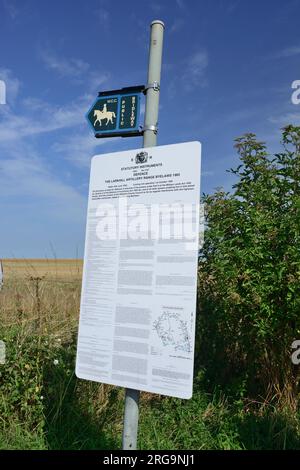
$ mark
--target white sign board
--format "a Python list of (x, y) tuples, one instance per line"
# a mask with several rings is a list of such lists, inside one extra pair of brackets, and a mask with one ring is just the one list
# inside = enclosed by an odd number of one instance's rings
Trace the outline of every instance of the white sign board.
[(201, 147), (199, 141), (179, 144), (140, 149), (95, 156), (92, 160), (87, 222), (83, 279), (76, 370), (76, 374), (79, 378), (156, 393), (189, 399), (192, 395), (197, 277), (199, 222), (200, 177), (200, 159)]

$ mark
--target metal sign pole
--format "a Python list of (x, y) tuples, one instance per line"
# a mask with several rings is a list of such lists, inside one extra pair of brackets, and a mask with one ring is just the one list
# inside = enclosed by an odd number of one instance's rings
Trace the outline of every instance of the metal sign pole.
[[(164, 25), (161, 20), (156, 20), (151, 23), (150, 42), (149, 56), (148, 75), (148, 82), (146, 86), (146, 99), (145, 116), (143, 132), (143, 147), (149, 147), (156, 146), (157, 142), (157, 131), (159, 107), (160, 82), (161, 72)], [(122, 442), (122, 450), (136, 450), (137, 446), (138, 421), (139, 417), (139, 402), (140, 390), (126, 389), (125, 400), (124, 423)]]

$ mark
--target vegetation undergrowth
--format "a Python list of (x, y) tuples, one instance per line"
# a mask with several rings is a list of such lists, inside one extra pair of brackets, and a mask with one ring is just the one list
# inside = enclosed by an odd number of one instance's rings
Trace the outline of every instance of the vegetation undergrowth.
[[(75, 338), (65, 343), (51, 337), (31, 335), (15, 327), (5, 334), (1, 329), (1, 336), (5, 339), (8, 355), (6, 364), (1, 366), (0, 409), (1, 420), (0, 439), (0, 449), (118, 449), (121, 445), (124, 391), (111, 386), (79, 380), (74, 376), (75, 346)], [(300, 437), (298, 416), (270, 405), (264, 407), (253, 404), (243, 397), (243, 392), (225, 395), (220, 386), (209, 392), (211, 385), (207, 382), (205, 371), (200, 371), (195, 379), (194, 394), (192, 400), (183, 400), (142, 393), (140, 417), (139, 446), (143, 449), (277, 449), (300, 448)]]

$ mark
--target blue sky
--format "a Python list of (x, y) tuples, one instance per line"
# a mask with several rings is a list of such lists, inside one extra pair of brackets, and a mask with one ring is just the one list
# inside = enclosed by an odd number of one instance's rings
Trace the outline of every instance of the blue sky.
[(0, 257), (69, 257), (82, 256), (84, 235), (90, 159), (95, 154), (141, 147), (141, 138), (96, 140), (85, 120), (85, 114), (99, 91), (146, 83), (150, 21), (161, 18), (166, 24), (163, 59), (158, 145), (198, 140), (203, 143), (202, 191), (211, 192), (219, 185), (229, 189), (233, 181), (225, 170), (238, 164), (233, 145), (234, 138), (248, 131), (257, 133), (259, 138), (268, 142), (271, 151), (278, 149), (279, 130), (286, 123), (300, 124), (300, 107), (291, 103), (292, 82), (300, 78), (299, 0), (210, 0), (120, 1), (96, 0), (74, 1), (0, 0), (0, 79), (5, 81), (7, 88), (7, 104), (0, 107)]

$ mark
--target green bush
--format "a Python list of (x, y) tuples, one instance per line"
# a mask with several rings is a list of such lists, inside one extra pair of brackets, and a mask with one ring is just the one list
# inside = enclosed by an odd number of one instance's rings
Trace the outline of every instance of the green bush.
[[(58, 393), (58, 389), (62, 382), (61, 378), (63, 369), (66, 376), (73, 371), (74, 354), (72, 354), (72, 362), (66, 360), (66, 347), (56, 340), (36, 333), (26, 333), (18, 326), (0, 329), (0, 336), (6, 347), (6, 362), (0, 366), (0, 414), (3, 426), (9, 425), (12, 421), (24, 428), (34, 430), (42, 435), (45, 427), (45, 409)], [(56, 388), (54, 391), (49, 384), (49, 370), (56, 376)]]
[(5, 342), (6, 350), (6, 362), (0, 366), (0, 413), (2, 420), (8, 422), (13, 418), (18, 422), (24, 422), (34, 427), (42, 424), (43, 397), (42, 382), (42, 375), (43, 363), (41, 359), (41, 349), (44, 346), (43, 341), (36, 336), (32, 337), (25, 337), (21, 335), (18, 328), (12, 328), (1, 333), (1, 339)]
[(231, 194), (218, 189), (215, 194), (204, 196), (207, 229), (203, 248), (200, 254), (199, 281), (198, 360), (206, 366), (207, 376), (230, 387), (242, 394), (261, 396), (263, 400), (282, 400), (284, 404), (295, 405), (298, 392), (299, 368), (293, 366), (290, 358), (292, 341), (300, 337), (300, 138), (300, 127), (289, 126), (283, 129), (282, 138), (283, 149), (281, 153), (269, 156), (264, 143), (258, 142), (254, 134), (248, 134), (235, 140), (241, 163), (237, 169), (230, 170), (238, 179)]
[[(77, 379), (74, 372), (76, 344), (75, 337), (71, 337), (68, 341), (63, 341), (54, 334), (43, 335), (33, 330), (25, 331), (20, 326), (0, 327), (0, 337), (6, 346), (6, 363), (0, 365), (0, 449), (82, 449), (115, 448), (115, 434), (111, 430), (117, 413), (122, 416), (117, 390), (111, 387)], [(106, 433), (102, 432), (105, 425)]]

